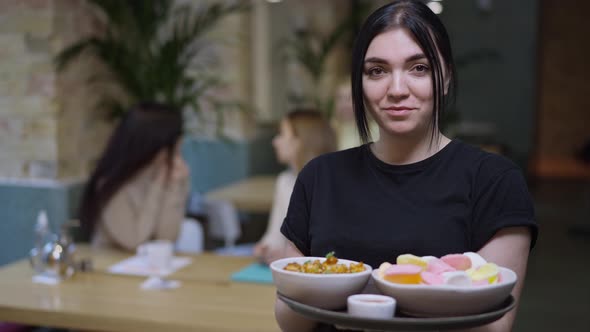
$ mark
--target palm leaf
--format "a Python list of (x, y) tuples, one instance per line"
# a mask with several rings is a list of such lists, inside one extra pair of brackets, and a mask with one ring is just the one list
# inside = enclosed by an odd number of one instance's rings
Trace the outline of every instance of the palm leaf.
[[(216, 80), (211, 80), (200, 75), (192, 77), (189, 69), (193, 68), (200, 55), (203, 44), (202, 39), (205, 33), (213, 28), (217, 22), (227, 15), (248, 9), (248, 3), (244, 0), (227, 3), (205, 3), (195, 8), (188, 4), (173, 7), (175, 1), (165, 0), (135, 1), (131, 0), (87, 0), (95, 6), (106, 26), (105, 32), (101, 35), (90, 37), (77, 42), (61, 51), (54, 60), (57, 69), (62, 70), (70, 63), (83, 54), (91, 54), (100, 60), (107, 66), (109, 73), (106, 77), (113, 77), (115, 82), (121, 86), (128, 95), (130, 102), (141, 100), (152, 100), (168, 103), (180, 109), (188, 105), (198, 105), (197, 98), (203, 98), (207, 90), (220, 83)], [(115, 113), (119, 114), (124, 107), (105, 96), (105, 102), (100, 106), (113, 108)], [(105, 77), (93, 77), (92, 84), (104, 83)]]
[(354, 20), (350, 17), (345, 19), (337, 25), (331, 33), (322, 40), (319, 56), (318, 62), (321, 63), (322, 69), (326, 60), (328, 56), (346, 34), (350, 32), (353, 26)]
[[(318, 86), (323, 76), (327, 60), (329, 56), (346, 35), (351, 32), (354, 27), (356, 16), (352, 15), (343, 20), (334, 27), (332, 31), (325, 36), (310, 30), (300, 31), (296, 31), (293, 38), (280, 41), (279, 48), (287, 51), (308, 72), (315, 86)], [(316, 96), (290, 96), (292, 102), (299, 104), (312, 103), (320, 110), (324, 111), (327, 115), (331, 115), (334, 106), (331, 100), (322, 101), (320, 97)]]
[(97, 42), (97, 38), (86, 38), (75, 43), (71, 45), (56, 55), (54, 59), (54, 63), (58, 71), (64, 70), (66, 66), (81, 55), (84, 51), (93, 46), (93, 44)]

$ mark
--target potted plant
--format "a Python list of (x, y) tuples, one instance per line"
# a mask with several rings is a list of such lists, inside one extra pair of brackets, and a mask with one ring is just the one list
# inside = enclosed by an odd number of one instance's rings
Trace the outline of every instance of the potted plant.
[(291, 92), (288, 97), (290, 102), (297, 107), (311, 106), (325, 114), (329, 119), (333, 115), (335, 104), (334, 96), (321, 96), (320, 87), (326, 73), (328, 59), (339, 45), (343, 44), (347, 50), (351, 49), (355, 33), (371, 8), (371, 2), (359, 0), (355, 0), (351, 2), (346, 15), (339, 21), (335, 23), (331, 30), (322, 33), (311, 27), (295, 29), (291, 37), (282, 41), (279, 47), (285, 52), (285, 56), (294, 60), (309, 75), (311, 86), (307, 93), (301, 94)]
[(107, 108), (115, 118), (123, 114), (130, 104), (140, 101), (156, 101), (168, 104), (179, 110), (192, 109), (199, 113), (204, 98), (210, 98), (209, 102), (220, 117), (229, 106), (206, 94), (208, 90), (221, 84), (221, 80), (206, 74), (205, 68), (208, 64), (203, 52), (209, 46), (203, 35), (227, 15), (247, 9), (247, 3), (243, 1), (221, 2), (205, 2), (196, 7), (191, 4), (177, 4), (173, 1), (167, 0), (133, 1), (105, 0), (87, 0), (95, 7), (100, 20), (104, 23), (103, 31), (80, 40), (62, 50), (55, 58), (57, 69), (62, 70), (69, 64), (83, 54), (89, 54), (99, 59), (106, 67), (106, 71), (93, 75), (88, 84), (94, 85), (107, 84), (116, 84), (123, 92), (124, 98), (108, 93), (106, 89), (101, 92), (101, 101), (99, 106)]

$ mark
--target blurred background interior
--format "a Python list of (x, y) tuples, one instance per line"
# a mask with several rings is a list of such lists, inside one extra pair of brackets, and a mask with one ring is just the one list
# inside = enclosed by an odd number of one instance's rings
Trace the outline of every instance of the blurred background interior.
[[(270, 144), (280, 118), (295, 107), (315, 107), (331, 117), (338, 128), (347, 99), (339, 94), (348, 84), (348, 63), (354, 34), (367, 11), (386, 1), (338, 0), (253, 0), (248, 8), (237, 7), (228, 12), (206, 12), (210, 24), (185, 33), (195, 51), (185, 66), (174, 67), (175, 47), (182, 47), (181, 37), (171, 43), (170, 58), (145, 60), (139, 54), (154, 34), (166, 39), (167, 20), (156, 21), (140, 14), (142, 6), (153, 6), (159, 1), (146, 1), (129, 13), (114, 5), (111, 13), (101, 12), (87, 0), (4, 0), (0, 2), (0, 266), (25, 257), (32, 244), (32, 231), (38, 211), (47, 210), (52, 228), (75, 218), (82, 188), (124, 106), (135, 100), (150, 98), (173, 103), (183, 110), (186, 130), (182, 150), (191, 172), (191, 200), (187, 204), (189, 212), (200, 218), (202, 200), (224, 186), (260, 175), (276, 175), (280, 170)], [(443, 124), (447, 134), (509, 157), (524, 169), (535, 204), (541, 233), (530, 258), (528, 276), (515, 331), (590, 331), (590, 150), (590, 47), (588, 43), (590, 2), (569, 0), (448, 0), (427, 2), (438, 13), (449, 31), (458, 67), (458, 98)], [(268, 215), (263, 211), (241, 211), (238, 243), (256, 241), (263, 233)], [(63, 50), (91, 37), (104, 42), (92, 45), (104, 55), (118, 43), (136, 43), (126, 58), (101, 57), (88, 50), (77, 56), (64, 55)], [(109, 18), (118, 17), (121, 38), (109, 41)], [(211, 4), (216, 1), (174, 0), (175, 6)], [(207, 238), (208, 250), (224, 244), (217, 239)], [(138, 75), (150, 70), (155, 72), (149, 81)], [(176, 77), (157, 76), (157, 71), (178, 73)], [(61, 54), (66, 67), (55, 66), (57, 56)], [(149, 82), (140, 87), (133, 83), (139, 80)]]

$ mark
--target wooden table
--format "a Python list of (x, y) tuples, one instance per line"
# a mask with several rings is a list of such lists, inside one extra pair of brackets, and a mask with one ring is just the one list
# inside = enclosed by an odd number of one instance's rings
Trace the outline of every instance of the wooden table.
[(182, 286), (176, 290), (158, 291), (148, 291), (140, 289), (139, 285), (146, 278), (140, 277), (114, 275), (106, 273), (107, 266), (129, 256), (122, 253), (111, 251), (92, 251), (86, 247), (79, 247), (80, 257), (92, 257), (96, 269), (92, 272), (81, 272), (55, 286), (31, 283), (33, 271), (25, 260), (0, 268), (0, 321), (14, 322), (35, 325), (101, 331), (278, 331), (273, 312), (276, 291), (274, 286), (232, 282), (229, 275), (253, 262), (253, 258), (218, 256), (207, 254), (194, 256), (191, 264), (173, 274), (170, 278), (182, 281)]
[(257, 176), (249, 178), (233, 183), (210, 192), (205, 196), (209, 199), (227, 200), (233, 203), (237, 209), (244, 212), (259, 213), (269, 213), (272, 206), (276, 176)]

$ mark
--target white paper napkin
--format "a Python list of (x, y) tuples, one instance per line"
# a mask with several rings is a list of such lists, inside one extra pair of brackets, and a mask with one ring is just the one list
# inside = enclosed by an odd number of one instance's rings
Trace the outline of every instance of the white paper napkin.
[(175, 289), (181, 287), (181, 282), (177, 280), (171, 280), (165, 279), (158, 277), (148, 277), (140, 286), (140, 288), (146, 290), (162, 290)]
[(116, 274), (134, 275), (143, 276), (151, 276), (155, 275), (166, 276), (190, 264), (192, 259), (188, 257), (173, 257), (170, 268), (165, 270), (158, 270), (148, 265), (147, 260), (141, 256), (133, 256), (109, 267), (108, 272)]

